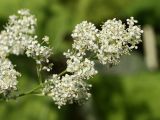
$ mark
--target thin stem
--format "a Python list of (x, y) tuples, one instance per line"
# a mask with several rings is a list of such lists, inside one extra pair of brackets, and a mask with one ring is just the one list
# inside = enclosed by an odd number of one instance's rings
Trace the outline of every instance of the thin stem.
[(91, 54), (93, 55), (89, 56), (89, 59), (93, 60), (97, 60), (97, 56), (95, 54)]
[[(44, 85), (48, 83), (49, 82), (42, 83), (42, 79), (40, 71), (41, 71), (40, 68), (41, 70), (41, 66), (37, 66), (37, 73), (40, 84), (41, 85), (39, 85), (31, 90), (24, 93), (21, 93), (17, 95), (9, 97), (9, 99), (14, 99), (28, 95), (34, 94), (34, 95), (38, 94), (35, 92), (44, 86)], [(59, 74), (57, 75), (60, 76), (61, 76), (67, 72), (65, 69), (64, 71), (63, 71)]]
[(10, 97), (10, 99), (14, 99), (28, 95), (32, 94), (36, 94), (34, 93), (41, 88), (42, 88), (42, 85), (40, 85), (27, 92), (23, 93), (21, 93), (17, 95)]
[(67, 72), (66, 68), (65, 70), (58, 74), (58, 76), (61, 76)]
[(41, 71), (42, 67), (41, 64), (39, 65), (37, 65), (37, 73), (38, 79), (40, 84), (42, 84), (42, 78)]

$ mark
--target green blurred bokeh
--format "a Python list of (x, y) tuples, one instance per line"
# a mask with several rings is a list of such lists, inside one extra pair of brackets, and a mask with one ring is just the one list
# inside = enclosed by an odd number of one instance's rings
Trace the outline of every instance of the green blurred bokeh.
[[(160, 120), (160, 71), (153, 72), (149, 72), (145, 64), (144, 59), (143, 46), (141, 43), (138, 50), (134, 51), (132, 55), (122, 57), (120, 65), (114, 67), (110, 69), (98, 65), (96, 66), (99, 71), (99, 75), (89, 81), (94, 85), (91, 91), (92, 97), (85, 105), (79, 105), (75, 104), (66, 106), (59, 110), (54, 104), (54, 103), (50, 98), (39, 96), (27, 96), (16, 100), (5, 102), (0, 100), (0, 120)], [(116, 18), (124, 20), (130, 16), (134, 16), (142, 27), (147, 24), (150, 24), (154, 29), (156, 34), (158, 51), (159, 53), (160, 43), (160, 39), (159, 35), (160, 27), (159, 20), (160, 22), (160, 0), (0, 0), (0, 29), (2, 30), (7, 21), (9, 15), (15, 14), (18, 9), (26, 8), (30, 9), (37, 18), (38, 19), (37, 32), (40, 38), (47, 34), (50, 38), (50, 43), (53, 48), (54, 56), (52, 56), (51, 60), (54, 64), (53, 72), (57, 73), (64, 69), (66, 65), (64, 57), (62, 53), (71, 47), (72, 42), (71, 33), (75, 25), (79, 23), (83, 20), (87, 20), (95, 23), (97, 27), (99, 26), (108, 19)], [(16, 69), (22, 73), (22, 76), (19, 80), (19, 88), (24, 91), (34, 87), (37, 83), (37, 79), (34, 61), (24, 56), (10, 56), (13, 63), (17, 65)]]

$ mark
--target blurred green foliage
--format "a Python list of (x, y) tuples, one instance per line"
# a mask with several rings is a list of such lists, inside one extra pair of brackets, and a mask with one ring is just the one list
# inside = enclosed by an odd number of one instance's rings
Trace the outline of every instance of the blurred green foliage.
[[(91, 82), (93, 84), (92, 97), (86, 104), (79, 106), (75, 104), (64, 107), (59, 111), (50, 98), (38, 96), (28, 96), (15, 100), (6, 102), (2, 101), (0, 103), (0, 120), (160, 120), (160, 72), (148, 72), (144, 63), (142, 45), (139, 45), (140, 49), (131, 57), (125, 57), (119, 66), (117, 66), (110, 70), (105, 70), (108, 68), (97, 65), (98, 70), (99, 69), (101, 74), (92, 79)], [(40, 38), (47, 34), (50, 38), (50, 42), (54, 53), (52, 60), (54, 64), (53, 72), (59, 72), (65, 68), (65, 60), (61, 53), (71, 47), (72, 39), (70, 35), (75, 25), (79, 23), (83, 20), (87, 20), (93, 22), (98, 26), (102, 24), (106, 20), (115, 17), (124, 20), (128, 17), (133, 16), (137, 19), (141, 25), (150, 24), (153, 26), (156, 32), (157, 36), (159, 36), (160, 24), (159, 25), (160, 17), (160, 13), (159, 9), (160, 5), (160, 0), (89, 0), (0, 0), (0, 30), (6, 24), (8, 16), (15, 13), (18, 9), (27, 8), (31, 10), (33, 14), (35, 14), (38, 20), (37, 33)], [(37, 83), (37, 79), (34, 61), (29, 59), (24, 56), (17, 57), (15, 56), (10, 56), (14, 64), (17, 64), (17, 70), (21, 72), (23, 76), (19, 79), (19, 88), (23, 91), (30, 89)], [(157, 37), (158, 42), (158, 47), (160, 47), (160, 37)]]

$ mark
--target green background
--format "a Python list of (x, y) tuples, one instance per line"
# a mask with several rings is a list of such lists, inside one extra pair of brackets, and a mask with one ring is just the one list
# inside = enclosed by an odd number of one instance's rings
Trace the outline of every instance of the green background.
[[(91, 91), (92, 95), (91, 99), (83, 105), (76, 105), (78, 104), (64, 106), (60, 111), (50, 98), (39, 96), (27, 96), (18, 99), (5, 102), (6, 101), (0, 101), (0, 120), (160, 120), (160, 70), (150, 72), (145, 65), (144, 58), (143, 43), (139, 45), (139, 49), (133, 52), (131, 56), (123, 56), (120, 64), (110, 69), (104, 66), (98, 65), (96, 66), (100, 73), (89, 82), (93, 84)], [(47, 34), (50, 38), (50, 41), (54, 54), (51, 59), (54, 64), (52, 73), (58, 73), (64, 69), (66, 65), (64, 56), (61, 54), (71, 47), (72, 42), (71, 34), (74, 26), (84, 20), (93, 22), (98, 27), (108, 19), (116, 18), (124, 20), (130, 16), (134, 16), (142, 27), (147, 24), (152, 25), (156, 33), (158, 53), (160, 50), (160, 36), (159, 38), (160, 30), (160, 0), (0, 0), (0, 29), (2, 30), (7, 21), (9, 15), (15, 14), (18, 9), (26, 8), (30, 9), (37, 18), (38, 22), (36, 34), (38, 34), (40, 38)], [(35, 62), (25, 56), (9, 56), (13, 63), (17, 65), (16, 69), (22, 73), (22, 76), (19, 80), (19, 84), (18, 88), (22, 91), (28, 90), (34, 87), (37, 83), (37, 79), (35, 66)]]

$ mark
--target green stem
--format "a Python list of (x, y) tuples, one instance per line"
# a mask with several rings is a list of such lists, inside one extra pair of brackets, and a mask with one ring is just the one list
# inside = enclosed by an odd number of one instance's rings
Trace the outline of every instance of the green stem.
[(39, 65), (37, 65), (37, 73), (38, 79), (40, 84), (42, 84), (42, 78), (41, 71), (42, 67), (41, 64)]
[(89, 59), (92, 60), (97, 60), (97, 56), (95, 54), (91, 54), (93, 55), (89, 56)]
[(10, 97), (10, 99), (14, 99), (28, 95), (35, 94), (35, 92), (41, 88), (42, 88), (42, 85), (40, 85), (27, 92), (23, 93), (21, 93), (17, 95)]
[[(39, 68), (37, 68), (37, 72), (38, 78), (40, 82), (40, 85), (39, 85), (31, 90), (27, 92), (18, 94), (19, 95), (12, 96), (8, 99), (14, 99), (28, 95), (34, 94), (35, 95), (38, 93), (34, 93), (41, 88), (46, 84), (49, 82), (43, 83), (42, 84), (42, 79)], [(65, 70), (61, 72), (58, 76), (61, 76), (67, 72), (66, 70)], [(40, 67), (39, 65), (38, 67)]]
[(67, 72), (66, 68), (65, 70), (58, 74), (58, 76), (61, 76)]

